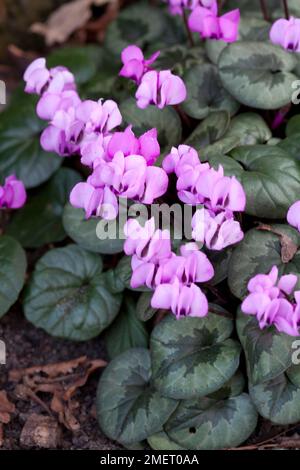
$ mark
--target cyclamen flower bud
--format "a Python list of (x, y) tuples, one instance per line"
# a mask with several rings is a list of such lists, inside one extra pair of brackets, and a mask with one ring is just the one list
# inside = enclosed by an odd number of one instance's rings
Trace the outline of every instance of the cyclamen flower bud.
[(0, 208), (16, 209), (21, 208), (25, 204), (27, 197), (25, 188), (23, 182), (18, 180), (13, 174), (5, 179), (4, 186), (0, 186)]

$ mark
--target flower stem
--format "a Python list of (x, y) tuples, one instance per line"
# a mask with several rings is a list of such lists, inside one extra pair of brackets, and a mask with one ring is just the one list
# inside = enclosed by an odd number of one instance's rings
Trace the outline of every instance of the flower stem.
[(289, 19), (290, 16), (289, 13), (288, 3), (287, 0), (283, 0), (283, 6), (286, 19)]
[(191, 31), (189, 28), (188, 23), (187, 14), (185, 9), (183, 9), (183, 19), (187, 34), (189, 42), (191, 47), (193, 47), (195, 46)]
[(260, 0), (261, 9), (262, 11), (263, 17), (265, 21), (269, 21), (269, 17), (267, 8), (266, 3), (266, 1), (264, 0)]

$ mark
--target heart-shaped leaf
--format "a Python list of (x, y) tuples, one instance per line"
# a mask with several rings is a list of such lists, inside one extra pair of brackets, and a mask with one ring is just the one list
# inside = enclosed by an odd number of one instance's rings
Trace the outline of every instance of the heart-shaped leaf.
[[(188, 317), (178, 321), (172, 316), (167, 317), (156, 326), (151, 335), (150, 346), (152, 361), (154, 385), (163, 395), (178, 399), (187, 399), (206, 395), (212, 393), (222, 387), (234, 374), (239, 364), (240, 347), (237, 342), (229, 338), (233, 327), (232, 320), (210, 312), (206, 318), (194, 318)], [(210, 309), (222, 312), (220, 307), (210, 305)]]
[(165, 35), (168, 23), (162, 11), (156, 8), (152, 7), (148, 4), (139, 2), (139, 4), (135, 4), (121, 11), (117, 17), (117, 19), (111, 23), (107, 29), (105, 39), (105, 46), (113, 56), (120, 56), (122, 50), (130, 44), (134, 44), (142, 48), (158, 40)]
[(246, 355), (248, 376), (252, 384), (255, 384), (266, 381), (271, 380), (288, 369), (292, 362), (292, 345), (294, 338), (283, 333), (279, 333), (274, 327), (260, 329), (256, 317), (243, 314), (239, 309), (237, 321), (237, 328), (239, 337)]
[(260, 415), (276, 424), (284, 425), (296, 423), (300, 420), (300, 388), (291, 381), (286, 374), (282, 374), (273, 379), (273, 380), (255, 385), (249, 384), (249, 390), (251, 398), (256, 408)]
[(136, 308), (137, 310), (136, 302), (131, 298), (128, 295), (124, 300), (121, 312), (106, 333), (105, 340), (106, 347), (110, 358), (114, 358), (129, 349), (137, 347), (146, 348), (148, 347), (148, 333), (143, 322), (139, 320), (136, 314)]
[(24, 285), (27, 266), (26, 256), (24, 251), (18, 242), (11, 237), (2, 235), (0, 237), (0, 319), (16, 301)]
[(119, 226), (117, 220), (110, 221), (106, 221), (98, 217), (94, 217), (89, 219), (85, 219), (85, 212), (81, 209), (75, 208), (68, 204), (64, 207), (63, 220), (63, 226), (68, 235), (78, 244), (85, 249), (92, 252), (104, 254), (113, 254), (123, 252), (124, 236), (123, 230), (119, 234)]
[(1, 113), (0, 126), (0, 175), (5, 176), (13, 174), (23, 181), (27, 188), (31, 188), (39, 185), (47, 180), (59, 167), (62, 163), (63, 159), (55, 154), (46, 152), (40, 147), (40, 135), (45, 126), (45, 122), (41, 121), (36, 115), (35, 107), (37, 101), (35, 97), (29, 95), (24, 97)]
[(161, 396), (153, 387), (151, 375), (151, 362), (149, 350), (139, 348), (135, 348), (125, 352), (112, 361), (103, 373), (99, 383), (97, 397), (97, 408), (99, 423), (104, 433), (110, 438), (127, 445), (140, 441), (161, 430), (163, 426), (177, 405), (177, 401)]
[(219, 69), (220, 75), (224, 88), (237, 100), (244, 105), (261, 109), (277, 109), (291, 102), (291, 99), (293, 91), (292, 84), (298, 78), (292, 72), (296, 64), (296, 60), (293, 55), (278, 46), (264, 42), (239, 42), (240, 41), (231, 44), (223, 50), (219, 58)]
[(201, 122), (190, 135), (186, 140), (185, 144), (193, 147), (200, 152), (200, 157), (202, 160), (203, 151), (202, 149), (217, 141), (223, 137), (229, 126), (230, 122), (230, 114), (226, 111), (217, 111), (215, 112), (211, 112), (208, 117)]
[(137, 303), (136, 309), (136, 313), (137, 317), (142, 321), (145, 322), (152, 318), (159, 310), (155, 309), (151, 307), (151, 301), (153, 294), (152, 292), (145, 292), (141, 294)]
[(286, 127), (286, 133), (287, 137), (290, 137), (295, 134), (300, 134), (300, 115), (296, 115), (289, 119), (288, 123)]
[(217, 67), (211, 64), (199, 64), (201, 65), (196, 65), (187, 70), (183, 77), (187, 88), (187, 98), (182, 105), (182, 109), (190, 116), (197, 119), (202, 119), (208, 116), (211, 111), (226, 110), (231, 115), (235, 114), (239, 108), (239, 104), (222, 86)]
[(231, 157), (233, 157), (235, 164), (228, 158), (220, 157), (214, 157), (210, 159), (210, 162), (215, 168), (222, 164), (227, 175), (235, 175), (240, 181), (246, 193), (246, 213), (255, 216), (263, 218), (285, 218), (289, 208), (295, 201), (299, 199), (300, 175), (300, 163), (278, 146), (258, 145), (239, 147), (231, 151)]
[(24, 311), (27, 319), (36, 326), (42, 328), (50, 334), (57, 337), (82, 341), (92, 338), (100, 334), (104, 329), (110, 325), (118, 313), (121, 303), (121, 295), (112, 294), (107, 288), (102, 273), (102, 262), (101, 258), (92, 253), (85, 251), (77, 245), (70, 245), (63, 248), (54, 249), (46, 253), (37, 263), (32, 277), (25, 293), (24, 304)]
[(216, 400), (205, 397), (182, 401), (164, 427), (165, 435), (168, 439), (158, 439), (159, 434), (154, 441), (152, 436), (148, 441), (154, 443), (155, 449), (159, 450), (166, 449), (160, 446), (168, 444), (167, 449), (172, 449), (181, 448), (191, 450), (214, 450), (235, 447), (241, 444), (249, 437), (256, 427), (257, 421), (257, 413), (247, 394), (242, 394), (238, 396), (223, 400)]
[[(288, 262), (283, 262), (282, 259), (283, 250), (288, 249), (288, 246), (284, 245), (281, 237), (277, 234), (270, 231), (263, 230), (251, 229), (246, 233), (244, 238), (237, 247), (233, 251), (229, 265), (228, 282), (231, 292), (238, 298), (243, 299), (247, 294), (247, 285), (250, 279), (257, 274), (267, 274), (275, 264), (279, 268), (279, 275), (291, 273), (300, 274), (300, 251), (298, 250), (294, 257)], [(287, 237), (286, 242), (290, 241), (297, 246), (300, 246), (300, 235), (296, 230), (287, 225), (272, 225), (270, 228)]]
[(66, 168), (61, 168), (41, 189), (37, 194), (29, 198), (25, 206), (14, 214), (8, 227), (6, 233), (17, 239), (26, 248), (36, 248), (48, 243), (59, 242), (65, 238), (66, 234), (62, 225), (62, 215), (64, 207), (69, 197), (70, 191), (81, 179), (80, 175), (73, 170)]
[(224, 137), (239, 137), (239, 146), (247, 145), (264, 144), (272, 137), (272, 133), (268, 126), (262, 117), (258, 113), (247, 112), (234, 117), (230, 122), (230, 126)]
[(170, 70), (174, 73), (178, 75), (182, 76), (185, 71), (198, 64), (206, 62), (204, 47), (199, 46), (191, 48), (188, 46), (177, 44), (176, 45), (163, 49), (155, 63), (156, 67), (160, 70)]
[(138, 108), (134, 99), (130, 98), (120, 104), (120, 110), (125, 123), (133, 125), (133, 129), (138, 136), (152, 128), (156, 128), (158, 132), (158, 139), (162, 150), (170, 150), (170, 146), (176, 146), (180, 143), (182, 131), (181, 121), (178, 115), (174, 109), (170, 107), (166, 107), (161, 110), (154, 106), (150, 106), (147, 108), (142, 110)]
[(95, 74), (102, 61), (103, 55), (102, 48), (95, 45), (87, 45), (89, 46), (79, 47), (70, 46), (59, 48), (47, 56), (47, 65), (50, 67), (60, 66), (62, 65), (66, 67), (74, 74), (77, 84), (81, 85), (91, 79)]

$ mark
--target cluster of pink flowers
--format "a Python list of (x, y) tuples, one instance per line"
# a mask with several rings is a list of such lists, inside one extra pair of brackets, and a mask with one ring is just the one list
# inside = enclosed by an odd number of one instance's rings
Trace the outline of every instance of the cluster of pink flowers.
[(208, 303), (205, 295), (196, 283), (208, 282), (214, 275), (214, 270), (212, 265), (205, 254), (200, 251), (196, 243), (191, 243), (181, 246), (180, 255), (173, 254), (171, 247), (170, 234), (168, 230), (156, 230), (153, 217), (142, 227), (137, 220), (130, 219), (126, 224), (125, 231), (127, 238), (124, 245), (125, 254), (132, 256), (131, 264), (133, 272), (130, 285), (134, 288), (145, 286), (155, 291), (151, 301), (152, 308), (165, 309), (170, 309), (177, 319), (186, 316), (197, 316), (202, 317), (208, 314)]
[(26, 191), (23, 182), (19, 180), (13, 175), (6, 178), (3, 186), (0, 185), (0, 208), (14, 209), (18, 209), (22, 207), (25, 203), (27, 198)]
[(178, 14), (182, 15), (185, 10), (191, 11), (188, 21), (188, 25), (191, 31), (199, 33), (202, 39), (208, 38), (222, 40), (229, 43), (237, 40), (238, 36), (238, 31), (240, 19), (240, 13), (239, 9), (233, 10), (221, 16), (218, 16), (218, 5), (217, 0), (168, 0), (169, 8), (171, 14)]
[(41, 96), (37, 106), (37, 114), (41, 118), (50, 120), (50, 124), (43, 132), (41, 138), (41, 145), (47, 151), (54, 151), (62, 156), (69, 156), (77, 153), (81, 155), (81, 162), (93, 170), (86, 183), (78, 183), (73, 189), (70, 196), (72, 206), (85, 209), (87, 219), (94, 215), (113, 220), (118, 214), (118, 197), (127, 197), (133, 200), (149, 204), (166, 192), (168, 185), (168, 178), (166, 173), (163, 169), (152, 166), (160, 154), (160, 148), (157, 138), (157, 129), (151, 129), (139, 137), (135, 136), (130, 125), (124, 132), (111, 132), (122, 123), (122, 116), (116, 103), (111, 100), (97, 102), (90, 100), (81, 101), (75, 88), (74, 76), (66, 69), (62, 67), (47, 70), (45, 59), (37, 59), (29, 66), (24, 75), (26, 83), (26, 91), (30, 93), (37, 93)]
[(270, 31), (270, 39), (272, 43), (282, 46), (285, 49), (296, 52), (300, 52), (300, 19), (292, 17), (289, 19), (280, 19), (274, 22)]
[(196, 206), (202, 205), (202, 209), (197, 209), (192, 219), (193, 237), (196, 241), (203, 243), (211, 250), (221, 250), (228, 246), (241, 241), (244, 235), (239, 223), (234, 217), (234, 213), (244, 211), (246, 203), (246, 197), (242, 186), (236, 178), (224, 176), (224, 172), (221, 164), (217, 170), (213, 169), (208, 163), (201, 163), (197, 151), (193, 148), (186, 145), (181, 145), (177, 148), (173, 148), (170, 154), (166, 156), (163, 162), (163, 168), (168, 174), (174, 172), (177, 177), (177, 189), (179, 199), (184, 203)]
[(157, 71), (150, 68), (159, 55), (159, 52), (154, 53), (148, 60), (145, 60), (143, 53), (139, 47), (132, 45), (124, 49), (121, 55), (123, 66), (120, 72), (120, 76), (132, 79), (138, 86), (136, 93), (137, 106), (143, 110), (150, 105), (154, 105), (161, 109), (168, 105), (176, 105), (184, 101), (187, 93), (185, 85), (181, 78), (171, 73), (170, 70)]
[(35, 93), (41, 96), (37, 105), (37, 113), (40, 118), (49, 121), (49, 125), (43, 132), (41, 136), (41, 145), (45, 151), (54, 151), (61, 156), (69, 156), (80, 152), (81, 145), (86, 141), (105, 141), (105, 139), (116, 126), (120, 125), (122, 118), (117, 105), (113, 100), (104, 101), (100, 100), (98, 102), (90, 100), (82, 101), (77, 92), (73, 74), (64, 67), (57, 67), (47, 70), (45, 58), (38, 58), (25, 70), (24, 79), (26, 83), (25, 91), (29, 93)]
[(255, 276), (249, 281), (248, 286), (249, 295), (245, 299), (242, 304), (242, 310), (245, 314), (256, 315), (261, 329), (273, 325), (280, 331), (292, 336), (298, 336), (300, 324), (300, 291), (294, 291), (298, 279), (296, 275), (291, 274), (278, 277), (278, 268), (274, 265), (268, 274), (259, 274)]

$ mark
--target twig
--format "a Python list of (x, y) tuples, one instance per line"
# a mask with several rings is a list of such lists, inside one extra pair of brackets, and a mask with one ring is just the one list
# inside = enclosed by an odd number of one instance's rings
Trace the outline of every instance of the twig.
[(265, 0), (260, 0), (261, 9), (262, 11), (263, 17), (265, 21), (269, 21), (269, 17), (267, 8)]
[(289, 19), (290, 16), (289, 13), (288, 3), (287, 0), (283, 0), (283, 6), (286, 19)]
[(191, 47), (193, 47), (195, 46), (192, 34), (188, 24), (187, 14), (185, 9), (183, 9), (183, 19), (187, 34), (190, 44)]

